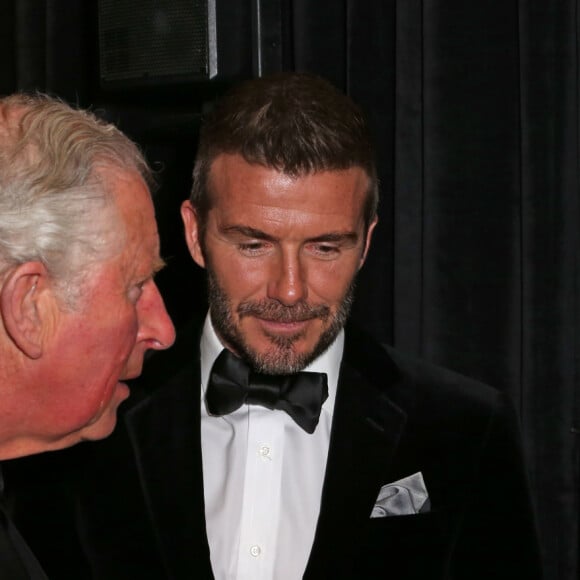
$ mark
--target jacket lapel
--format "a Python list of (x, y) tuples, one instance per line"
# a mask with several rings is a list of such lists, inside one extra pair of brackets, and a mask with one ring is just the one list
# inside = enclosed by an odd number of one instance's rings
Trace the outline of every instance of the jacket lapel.
[(357, 532), (367, 523), (380, 487), (389, 481), (389, 466), (397, 448), (406, 420), (406, 414), (388, 396), (389, 387), (397, 383), (399, 379), (397, 368), (380, 346), (348, 327), (333, 417), (333, 424), (319, 520), (311, 555), (304, 578), (328, 577), (329, 572), (333, 567), (338, 572), (345, 572), (355, 559), (358, 549)]
[(199, 371), (198, 358), (192, 353), (192, 363), (141, 405), (133, 409), (127, 417), (128, 430), (137, 459), (140, 478), (151, 519), (170, 578), (196, 577), (200, 579), (213, 578), (209, 556), (209, 549), (206, 532), (200, 433)]

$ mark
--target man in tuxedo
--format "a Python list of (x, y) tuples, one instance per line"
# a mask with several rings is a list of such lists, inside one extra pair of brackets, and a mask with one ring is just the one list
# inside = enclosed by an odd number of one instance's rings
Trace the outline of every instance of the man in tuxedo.
[[(115, 427), (117, 406), (128, 396), (128, 388), (122, 381), (139, 375), (146, 350), (170, 347), (174, 339), (174, 330), (152, 276), (161, 265), (157, 229), (147, 181), (150, 177), (147, 165), (136, 146), (111, 125), (48, 97), (16, 95), (0, 99), (0, 455), (1, 461), (67, 447), (80, 441), (106, 438)], [(46, 578), (42, 568), (8, 516), (3, 499), (0, 506), (0, 579), (11, 580)]]
[(364, 262), (377, 221), (378, 183), (367, 126), (357, 105), (320, 78), (300, 74), (285, 74), (246, 82), (225, 96), (203, 121), (191, 197), (181, 206), (187, 243), (194, 261), (208, 272), (209, 315), (182, 333), (174, 349), (152, 358), (143, 378), (147, 397), (129, 407), (112, 438), (85, 448), (76, 489), (78, 544), (91, 578), (107, 580), (137, 578), (279, 580), (342, 578), (490, 580), (540, 577), (538, 550), (516, 419), (506, 396), (482, 384), (416, 360), (380, 344), (348, 321), (356, 276)]

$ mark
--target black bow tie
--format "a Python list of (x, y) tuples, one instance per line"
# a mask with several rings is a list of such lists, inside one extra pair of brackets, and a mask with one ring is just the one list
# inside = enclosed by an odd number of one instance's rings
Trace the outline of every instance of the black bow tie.
[(213, 365), (206, 393), (207, 408), (210, 414), (220, 416), (233, 412), (245, 403), (263, 406), (267, 408), (283, 410), (302, 428), (309, 433), (313, 433), (318, 423), (322, 405), (328, 396), (327, 375), (323, 373), (301, 372), (290, 375), (269, 375), (252, 372), (244, 361), (225, 349), (220, 354)]

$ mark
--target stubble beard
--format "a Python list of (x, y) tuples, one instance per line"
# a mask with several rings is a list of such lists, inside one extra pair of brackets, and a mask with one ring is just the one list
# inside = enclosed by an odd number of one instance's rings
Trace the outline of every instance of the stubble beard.
[(302, 370), (329, 347), (344, 326), (351, 310), (355, 289), (355, 279), (352, 280), (334, 316), (327, 305), (310, 305), (303, 301), (291, 306), (286, 306), (275, 300), (267, 299), (241, 302), (235, 312), (240, 320), (247, 316), (255, 316), (276, 322), (294, 322), (315, 319), (320, 319), (326, 327), (312, 350), (308, 352), (296, 352), (296, 343), (305, 336), (303, 332), (290, 335), (266, 334), (271, 346), (260, 353), (250, 345), (234, 320), (231, 302), (227, 294), (219, 284), (213, 271), (208, 267), (208, 294), (211, 318), (215, 330), (222, 340), (241, 357), (247, 361), (255, 371), (271, 375), (292, 374)]

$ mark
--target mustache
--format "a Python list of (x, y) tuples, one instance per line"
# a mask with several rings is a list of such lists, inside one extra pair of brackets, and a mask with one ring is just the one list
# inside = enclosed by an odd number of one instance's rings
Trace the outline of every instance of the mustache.
[(299, 302), (291, 306), (287, 306), (274, 300), (261, 300), (259, 301), (246, 301), (239, 304), (237, 311), (240, 319), (246, 316), (254, 316), (277, 322), (288, 323), (305, 321), (317, 318), (325, 320), (330, 316), (330, 308), (325, 305), (311, 305), (305, 302)]

